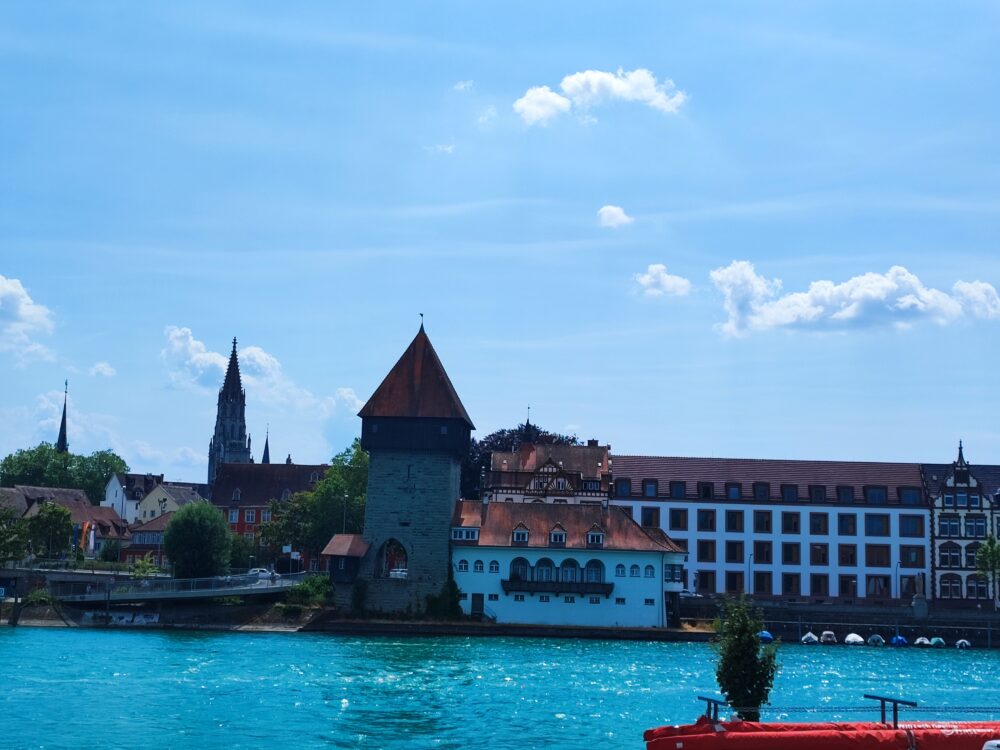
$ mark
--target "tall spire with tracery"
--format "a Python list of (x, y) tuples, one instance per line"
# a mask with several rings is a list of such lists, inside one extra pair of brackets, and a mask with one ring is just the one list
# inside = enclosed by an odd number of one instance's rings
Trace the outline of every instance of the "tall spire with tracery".
[(208, 463), (208, 484), (212, 485), (220, 467), (225, 463), (239, 463), (243, 464), (251, 462), (251, 443), (247, 434), (245, 414), (246, 399), (241, 380), (237, 350), (237, 339), (234, 337), (230, 356), (223, 384), (219, 391), (216, 423), (213, 437), (210, 441)]
[(64, 402), (59, 432), (55, 448), (57, 452), (68, 453), (67, 422), (68, 381), (67, 379), (64, 384)]

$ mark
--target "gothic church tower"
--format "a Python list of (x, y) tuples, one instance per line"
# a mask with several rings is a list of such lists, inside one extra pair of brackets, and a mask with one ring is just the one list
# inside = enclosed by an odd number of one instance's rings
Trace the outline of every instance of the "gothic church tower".
[(460, 493), (460, 466), (469, 446), (472, 423), (421, 324), (419, 332), (358, 415), (362, 418), (361, 445), (370, 455), (363, 537), (368, 546), (360, 565), (359, 577), (367, 581), (367, 608), (377, 611), (420, 614), (425, 608), (428, 595), (439, 595), (449, 580), (451, 518)]
[(247, 434), (245, 416), (245, 392), (242, 387), (237, 352), (237, 341), (234, 336), (232, 350), (223, 385), (219, 392), (216, 424), (214, 435), (210, 442), (209, 448), (207, 481), (210, 486), (213, 484), (219, 469), (223, 463), (236, 463), (245, 464), (251, 462), (251, 442)]

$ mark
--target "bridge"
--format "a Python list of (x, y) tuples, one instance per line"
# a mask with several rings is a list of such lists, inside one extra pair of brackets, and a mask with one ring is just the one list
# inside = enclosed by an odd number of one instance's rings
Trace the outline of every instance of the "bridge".
[(48, 588), (54, 597), (65, 603), (136, 603), (156, 601), (205, 599), (229, 597), (262, 597), (279, 595), (304, 579), (304, 573), (279, 576), (273, 579), (247, 575), (220, 576), (211, 578), (177, 579), (154, 578), (122, 580), (94, 580), (90, 582), (78, 582), (53, 584)]

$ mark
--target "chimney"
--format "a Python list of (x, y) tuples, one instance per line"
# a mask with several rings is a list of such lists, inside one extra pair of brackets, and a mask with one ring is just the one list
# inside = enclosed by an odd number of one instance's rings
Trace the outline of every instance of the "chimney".
[(587, 447), (598, 447), (598, 440), (596, 439), (588, 439), (587, 443)]

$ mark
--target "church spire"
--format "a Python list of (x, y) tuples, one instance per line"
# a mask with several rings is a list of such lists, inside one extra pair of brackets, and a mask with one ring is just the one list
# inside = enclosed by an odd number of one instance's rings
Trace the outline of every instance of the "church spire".
[(234, 394), (238, 394), (242, 391), (242, 387), (239, 366), (237, 351), (237, 340), (235, 336), (233, 339), (232, 349), (224, 381), (221, 392), (228, 395)]
[(269, 425), (266, 431), (265, 443), (261, 463), (264, 464), (270, 464), (269, 443)]
[(59, 432), (56, 445), (56, 452), (68, 453), (67, 424), (67, 411), (68, 389), (68, 380), (66, 380), (64, 386), (64, 402)]

